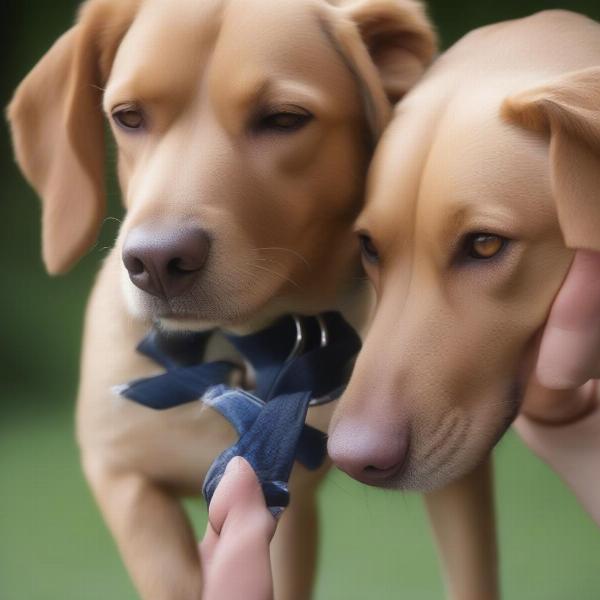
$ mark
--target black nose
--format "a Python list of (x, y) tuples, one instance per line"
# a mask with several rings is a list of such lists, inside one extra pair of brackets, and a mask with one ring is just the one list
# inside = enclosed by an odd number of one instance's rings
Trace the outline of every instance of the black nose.
[(137, 227), (129, 233), (124, 245), (122, 258), (132, 283), (142, 290), (160, 298), (169, 299), (183, 294), (190, 290), (206, 262), (210, 247), (210, 240), (208, 234), (199, 228), (162, 229)]

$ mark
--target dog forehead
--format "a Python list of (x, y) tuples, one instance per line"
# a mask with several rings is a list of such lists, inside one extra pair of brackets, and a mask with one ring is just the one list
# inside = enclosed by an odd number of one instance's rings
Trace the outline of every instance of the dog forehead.
[(252, 70), (266, 74), (271, 78), (285, 80), (289, 78), (302, 80), (316, 85), (323, 89), (334, 89), (341, 86), (337, 91), (338, 97), (351, 90), (349, 83), (354, 86), (349, 70), (323, 30), (321, 4), (310, 0), (278, 0), (277, 4), (269, 0), (230, 0), (223, 14), (222, 26), (216, 45), (213, 70), (219, 79), (224, 70), (229, 74), (228, 79), (245, 78), (245, 72)]
[(469, 89), (469, 85), (463, 85), (446, 106), (445, 113), (438, 126), (434, 142), (429, 151), (419, 191), (419, 224), (435, 224), (447, 228), (449, 223), (457, 222), (456, 215), (468, 216), (474, 227), (478, 223), (492, 227), (494, 223), (518, 230), (521, 226), (529, 228), (532, 235), (535, 228), (545, 227), (549, 219), (554, 220), (554, 206), (551, 189), (548, 141), (544, 136), (526, 131), (503, 120), (501, 113), (501, 106), (511, 86), (500, 81), (490, 81), (486, 87)]
[(166, 93), (175, 94), (189, 86), (192, 78), (197, 78), (200, 65), (206, 61), (218, 33), (224, 4), (223, 0), (206, 0), (202, 2), (191, 0), (178, 0), (176, 8), (170, 0), (144, 0), (117, 52), (109, 80), (109, 87), (115, 90), (125, 87), (140, 97), (152, 98)]
[(392, 239), (412, 235), (410, 229), (414, 221), (420, 194), (423, 175), (435, 136), (443, 99), (442, 89), (428, 81), (420, 86), (417, 94), (411, 93), (396, 109), (394, 117), (379, 143), (370, 169), (365, 207), (359, 218), (358, 227), (370, 231), (374, 237), (387, 245), (392, 243)]
[(555, 218), (551, 190), (547, 139), (505, 122), (501, 116), (501, 105), (506, 96), (513, 90), (515, 83), (489, 77), (481, 86), (471, 86), (467, 80), (447, 78), (441, 76), (425, 83), (429, 88), (410, 97), (409, 102), (400, 105), (397, 115), (380, 144), (370, 176), (369, 198), (362, 218), (377, 238), (405, 240), (421, 235), (451, 234), (452, 227), (469, 220), (510, 225), (520, 220), (527, 222), (530, 228), (541, 227)]
[(211, 85), (216, 84), (227, 93), (232, 82), (271, 78), (303, 80), (324, 90), (331, 90), (337, 98), (354, 92), (355, 83), (344, 63), (323, 32), (319, 12), (321, 4), (310, 0), (231, 0), (182, 0), (175, 11), (170, 0), (145, 0), (118, 50), (109, 81), (110, 95), (120, 96), (119, 90), (123, 90), (123, 95), (149, 99), (186, 97), (197, 91), (199, 82), (209, 62), (211, 66)]
[(517, 86), (520, 78), (544, 80), (565, 72), (596, 64), (600, 45), (597, 22), (583, 15), (565, 10), (545, 10), (523, 18), (501, 22), (475, 29), (463, 37), (441, 56), (437, 68), (454, 71), (460, 77), (472, 82), (492, 74), (512, 75)]

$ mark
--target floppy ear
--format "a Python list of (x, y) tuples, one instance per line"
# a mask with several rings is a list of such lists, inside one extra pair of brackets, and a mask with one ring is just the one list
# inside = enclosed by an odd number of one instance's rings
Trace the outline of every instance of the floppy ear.
[(130, 21), (124, 13), (123, 6), (132, 4), (128, 1), (93, 0), (84, 6), (78, 24), (61, 37), (19, 86), (8, 109), (16, 159), (25, 176), (43, 201), (43, 257), (48, 271), (53, 274), (66, 272), (95, 241), (105, 209), (104, 154), (104, 133), (102, 107), (102, 91), (116, 48)]
[(437, 52), (437, 39), (432, 25), (427, 17), (422, 3), (411, 0), (359, 0), (346, 6), (345, 11), (347, 15), (357, 26), (371, 58), (377, 69), (385, 92), (389, 100), (394, 103), (401, 99), (419, 79)]
[(542, 86), (520, 93), (506, 100), (503, 107), (504, 117), (526, 128), (549, 135), (552, 186), (560, 224), (567, 247), (600, 251), (600, 67), (593, 67), (567, 74)]
[(413, 0), (355, 0), (350, 2), (343, 2), (338, 9), (342, 14), (335, 27), (335, 42), (351, 68), (365, 87), (364, 94), (368, 105), (368, 116), (376, 136), (382, 132), (389, 119), (391, 106), (403, 97), (418, 80), (435, 56), (437, 49), (437, 39), (433, 27), (427, 17), (422, 4)]

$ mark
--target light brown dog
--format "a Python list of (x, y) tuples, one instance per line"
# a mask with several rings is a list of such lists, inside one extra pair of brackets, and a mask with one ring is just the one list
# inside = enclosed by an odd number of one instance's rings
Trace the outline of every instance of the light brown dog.
[[(537, 337), (572, 260), (574, 248), (600, 249), (600, 25), (582, 16), (562, 11), (549, 11), (520, 20), (497, 24), (470, 33), (440, 58), (416, 88), (397, 106), (395, 118), (380, 143), (372, 167), (366, 207), (356, 223), (363, 247), (363, 262), (379, 297), (376, 313), (349, 385), (336, 410), (330, 429), (329, 451), (335, 463), (358, 480), (381, 487), (426, 490), (436, 489), (465, 475), (482, 462), (522, 407)], [(543, 407), (537, 406), (536, 418), (544, 418)]]
[[(134, 350), (154, 320), (171, 329), (198, 329), (214, 324), (235, 329), (253, 329), (287, 311), (309, 313), (353, 303), (356, 285), (350, 285), (358, 259), (351, 227), (362, 203), (366, 170), (371, 151), (390, 114), (391, 106), (418, 78), (435, 52), (435, 38), (420, 5), (409, 0), (360, 0), (351, 3), (320, 0), (220, 0), (168, 2), (164, 0), (91, 0), (83, 7), (78, 24), (61, 38), (19, 87), (9, 111), (18, 163), (43, 200), (43, 256), (50, 273), (66, 272), (94, 242), (104, 214), (104, 116), (109, 120), (118, 149), (118, 173), (127, 213), (114, 248), (103, 267), (88, 306), (76, 426), (84, 470), (141, 596), (150, 599), (200, 598), (201, 576), (196, 540), (180, 502), (181, 495), (198, 494), (210, 462), (235, 439), (230, 424), (198, 403), (158, 414), (110, 394), (111, 387), (156, 372), (156, 367)], [(314, 568), (315, 488), (325, 470), (311, 474), (297, 468), (292, 481), (292, 505), (283, 518), (275, 541), (274, 568), (278, 598), (308, 598)], [(312, 410), (311, 423), (326, 429), (330, 408)]]

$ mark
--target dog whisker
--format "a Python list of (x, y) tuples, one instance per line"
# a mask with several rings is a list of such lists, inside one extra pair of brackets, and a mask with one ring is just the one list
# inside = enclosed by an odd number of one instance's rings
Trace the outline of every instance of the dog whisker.
[(301, 289), (300, 285), (292, 279), (267, 267), (251, 263), (249, 263), (253, 268), (261, 270), (269, 273), (276, 276), (285, 281), (286, 281), (294, 286), (298, 289)]
[(254, 262), (259, 262), (272, 264), (275, 268), (280, 269), (284, 271), (286, 270), (286, 266), (285, 263), (269, 258), (258, 258), (253, 261)]
[(288, 248), (280, 247), (265, 247), (263, 248), (256, 248), (256, 250), (260, 252), (265, 251), (275, 251), (286, 252), (290, 254), (300, 260), (306, 267), (308, 271), (313, 270), (308, 260), (302, 255), (298, 252)]

